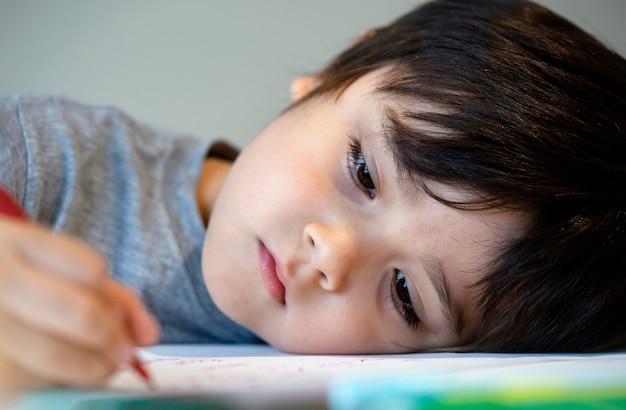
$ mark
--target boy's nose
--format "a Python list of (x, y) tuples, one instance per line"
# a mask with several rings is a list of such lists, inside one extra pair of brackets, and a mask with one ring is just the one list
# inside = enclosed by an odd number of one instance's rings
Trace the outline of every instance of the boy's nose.
[(306, 226), (304, 230), (305, 239), (312, 248), (311, 262), (321, 275), (320, 280), (320, 286), (324, 289), (331, 292), (338, 290), (343, 284), (351, 271), (354, 270), (358, 255), (357, 240), (356, 233), (350, 227), (333, 225), (322, 223), (311, 223)]

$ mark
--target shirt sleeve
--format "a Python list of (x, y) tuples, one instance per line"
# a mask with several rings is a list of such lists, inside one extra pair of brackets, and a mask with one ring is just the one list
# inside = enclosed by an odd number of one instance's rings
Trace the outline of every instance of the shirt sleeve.
[(0, 98), (0, 186), (22, 205), (24, 201), (27, 171), (26, 163), (27, 165), (25, 143), (19, 116), (19, 110), (16, 98)]

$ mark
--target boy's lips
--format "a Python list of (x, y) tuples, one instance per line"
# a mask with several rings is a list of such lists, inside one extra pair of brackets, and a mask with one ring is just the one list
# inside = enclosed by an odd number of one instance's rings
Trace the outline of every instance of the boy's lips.
[(281, 267), (279, 263), (277, 263), (274, 257), (264, 244), (263, 242), (259, 241), (259, 269), (263, 283), (270, 296), (280, 303), (285, 305), (285, 287), (282, 281), (281, 282), (282, 276)]

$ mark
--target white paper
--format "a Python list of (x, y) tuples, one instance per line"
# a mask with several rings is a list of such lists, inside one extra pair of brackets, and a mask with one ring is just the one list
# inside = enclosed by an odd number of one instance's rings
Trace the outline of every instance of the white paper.
[[(597, 373), (602, 371), (623, 374), (626, 381), (626, 353), (592, 355), (520, 355), (498, 354), (461, 354), (449, 353), (382, 356), (332, 356), (288, 355), (266, 346), (210, 346), (161, 346), (157, 349), (141, 351), (144, 365), (151, 375), (157, 388), (154, 394), (175, 393), (200, 393), (217, 397), (252, 397), (256, 400), (268, 399), (286, 401), (296, 399), (324, 399), (329, 387), (338, 381), (355, 380), (379, 377), (418, 378), (441, 375), (487, 378), (492, 381), (504, 375), (524, 377), (526, 381), (534, 375), (545, 375), (549, 373), (570, 375), (577, 372), (583, 375), (592, 370)], [(111, 389), (149, 392), (145, 383), (130, 368), (119, 372), (110, 383)]]

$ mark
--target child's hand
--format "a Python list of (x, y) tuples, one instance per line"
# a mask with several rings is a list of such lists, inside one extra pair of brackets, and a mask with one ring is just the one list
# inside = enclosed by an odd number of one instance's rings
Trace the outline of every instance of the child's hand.
[(99, 383), (116, 370), (119, 365), (130, 361), (133, 346), (155, 343), (158, 338), (158, 326), (130, 291), (108, 277), (106, 264), (100, 255), (83, 243), (71, 237), (52, 232), (40, 226), (0, 215), (0, 390), (60, 384), (87, 386)]

